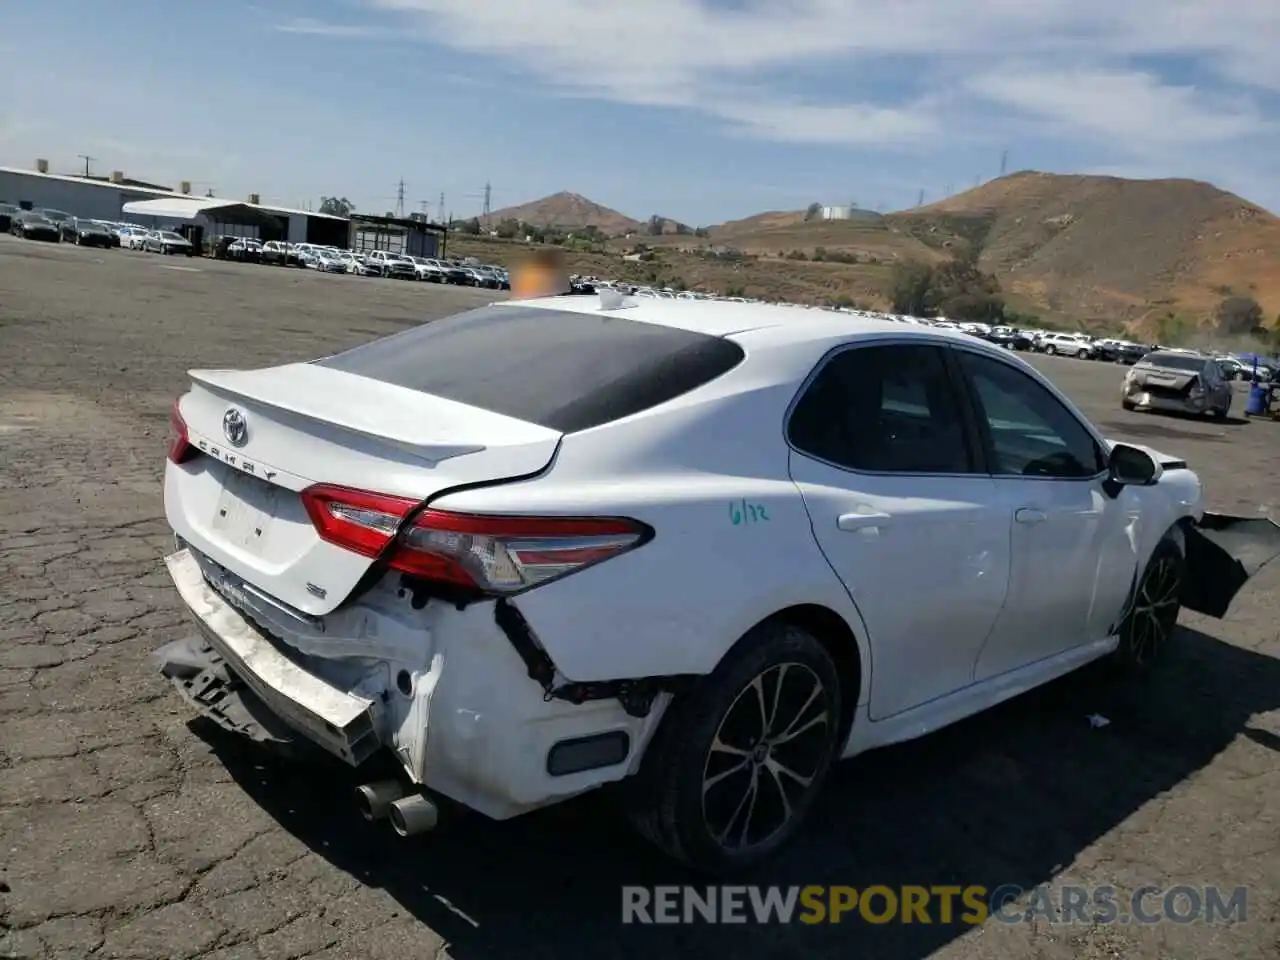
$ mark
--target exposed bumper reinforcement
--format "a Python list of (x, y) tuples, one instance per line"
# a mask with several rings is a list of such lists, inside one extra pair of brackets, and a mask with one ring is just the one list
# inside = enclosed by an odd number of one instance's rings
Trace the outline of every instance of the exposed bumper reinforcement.
[[(218, 594), (205, 580), (198, 562), (188, 549), (165, 557), (171, 577), (194, 618), (204, 641), (239, 681), (243, 682), (270, 712), (305, 737), (355, 767), (379, 750), (377, 706), (373, 701), (339, 690), (290, 659)], [(210, 659), (207, 665), (200, 662), (208, 656), (195, 645), (172, 644), (161, 652), (167, 662), (161, 669), (179, 688), (180, 692), (223, 726), (236, 730), (237, 716), (217, 708), (215, 687), (226, 687), (224, 667)], [(284, 739), (258, 716), (256, 723), (266, 735), (254, 739)]]
[(1186, 530), (1188, 575), (1184, 584), (1181, 600), (1185, 608), (1219, 619), (1223, 618), (1242, 587), (1264, 567), (1280, 556), (1280, 526), (1266, 517), (1241, 518), (1206, 512), (1199, 523)]

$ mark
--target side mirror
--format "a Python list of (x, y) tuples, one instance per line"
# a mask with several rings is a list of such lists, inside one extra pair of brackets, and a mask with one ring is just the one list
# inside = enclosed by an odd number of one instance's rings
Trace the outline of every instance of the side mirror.
[(1108, 461), (1108, 477), (1105, 485), (1109, 496), (1116, 497), (1124, 486), (1150, 486), (1157, 482), (1162, 471), (1156, 460), (1142, 449), (1122, 443), (1113, 444)]

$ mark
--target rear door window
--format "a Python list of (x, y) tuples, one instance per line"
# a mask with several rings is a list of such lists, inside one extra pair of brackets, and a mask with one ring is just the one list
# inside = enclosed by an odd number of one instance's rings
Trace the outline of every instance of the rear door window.
[(958, 395), (939, 346), (912, 344), (850, 347), (825, 362), (791, 413), (787, 438), (799, 452), (846, 469), (868, 472), (918, 474), (968, 474), (977, 470)]
[(493, 305), (418, 326), (316, 362), (322, 365), (537, 424), (564, 433), (586, 430), (655, 407), (705, 384), (736, 366), (745, 355), (735, 342), (719, 337), (629, 319), (613, 313), (583, 313), (514, 306)]

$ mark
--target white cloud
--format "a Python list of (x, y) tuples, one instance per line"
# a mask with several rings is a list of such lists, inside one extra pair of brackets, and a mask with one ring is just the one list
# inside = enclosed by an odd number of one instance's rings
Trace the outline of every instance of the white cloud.
[(974, 76), (966, 85), (972, 92), (993, 101), (1045, 119), (1063, 137), (1082, 135), (1113, 142), (1138, 153), (1175, 146), (1195, 146), (1226, 141), (1263, 132), (1268, 124), (1248, 100), (1206, 96), (1192, 87), (1167, 85), (1151, 73), (1090, 69), (1038, 70), (1009, 68)]
[[(436, 41), (522, 69), (563, 93), (644, 105), (698, 110), (725, 123), (729, 132), (766, 139), (809, 143), (898, 144), (938, 136), (950, 115), (952, 127), (980, 131), (983, 112), (994, 121), (1010, 108), (1039, 122), (1031, 131), (1068, 138), (1107, 138), (1114, 149), (1144, 152), (1154, 145), (1192, 149), (1257, 132), (1263, 116), (1239, 89), (1231, 97), (1194, 89), (1175, 76), (1166, 80), (1136, 58), (1172, 57), (1237, 86), (1280, 91), (1280, 1), (1238, 0), (1227, 6), (1205, 0), (777, 0), (727, 8), (702, 0), (647, 0), (643, 3), (604, 3), (597, 0), (363, 0), (368, 10), (405, 25), (418, 23)], [(785, 88), (761, 89), (762, 79), (799, 67), (827, 70), (831, 87), (849, 92), (843, 103), (806, 101)], [(901, 91), (895, 99), (876, 75), (887, 68), (897, 74), (910, 67), (943, 85), (931, 92)], [(958, 90), (969, 95), (944, 116), (937, 109), (939, 97), (955, 98)]]
[(339, 24), (303, 17), (299, 17), (273, 25), (272, 29), (278, 32), (338, 39), (371, 39), (395, 36), (391, 32), (381, 27), (361, 24)]

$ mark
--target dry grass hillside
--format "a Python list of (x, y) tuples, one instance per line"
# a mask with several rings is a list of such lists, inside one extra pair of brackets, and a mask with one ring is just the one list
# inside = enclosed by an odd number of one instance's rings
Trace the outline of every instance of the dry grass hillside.
[(1056, 175), (1025, 172), (1004, 177), (935, 204), (890, 216), (893, 225), (937, 250), (977, 252), (981, 268), (996, 275), (1008, 293), (1048, 313), (1119, 319), (1142, 326), (1170, 313), (1195, 319), (1206, 317), (1227, 294), (1249, 295), (1261, 302), (1268, 320), (1280, 313), (1280, 219), (1262, 208), (1204, 182), (1186, 180), (1128, 180), (1110, 177)]
[(565, 191), (521, 205), (508, 207), (491, 213), (489, 222), (496, 223), (510, 219), (549, 228), (572, 229), (592, 226), (609, 235), (622, 234), (637, 230), (642, 226), (639, 222), (617, 211), (594, 202), (578, 194)]
[[(840, 221), (806, 220), (804, 211), (772, 211), (710, 227), (703, 237), (676, 231), (672, 220), (663, 236), (645, 237), (647, 225), (570, 192), (493, 213), (492, 224), (508, 217), (562, 230), (591, 225), (614, 237), (606, 252), (573, 254), (577, 271), (661, 283), (675, 278), (693, 288), (746, 291), (751, 295), (816, 302), (850, 299), (870, 305), (887, 305), (892, 264), (910, 261), (936, 263), (976, 254), (980, 268), (998, 277), (1010, 306), (1052, 322), (1149, 330), (1171, 318), (1193, 323), (1206, 319), (1226, 295), (1251, 296), (1259, 301), (1269, 322), (1280, 314), (1280, 217), (1202, 181), (1142, 180), (1022, 172), (1006, 176), (934, 204), (883, 216), (862, 211), (853, 219)], [(639, 240), (657, 250), (657, 261), (625, 265), (619, 255)], [(750, 256), (730, 264), (707, 256), (712, 250), (728, 247)], [(512, 247), (470, 240), (484, 249), (510, 254)]]
[[(852, 266), (836, 263), (797, 262), (778, 259), (753, 259), (734, 261), (696, 255), (673, 248), (657, 248), (653, 260), (642, 262), (624, 260), (619, 253), (566, 250), (567, 267), (571, 273), (666, 287), (801, 303), (844, 303), (872, 309), (888, 308), (889, 268), (886, 264)], [(510, 266), (528, 253), (529, 245), (519, 241), (451, 234), (448, 241), (448, 256), (474, 257), (484, 262)]]

